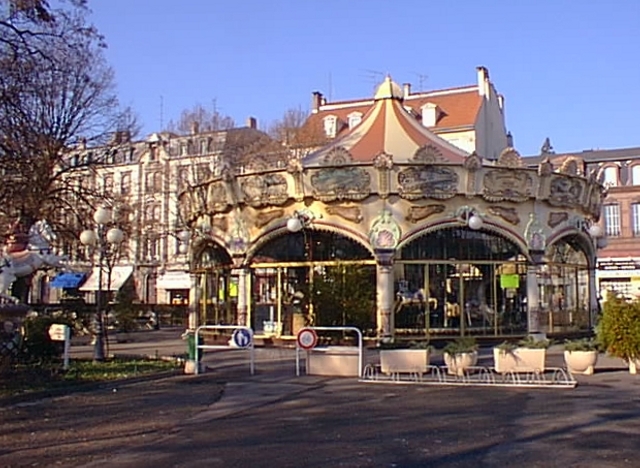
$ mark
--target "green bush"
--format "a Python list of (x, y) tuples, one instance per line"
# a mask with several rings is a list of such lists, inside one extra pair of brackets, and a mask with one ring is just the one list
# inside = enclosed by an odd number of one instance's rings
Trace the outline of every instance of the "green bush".
[(445, 354), (452, 355), (460, 354), (465, 353), (471, 353), (478, 350), (478, 346), (475, 338), (470, 336), (466, 336), (457, 338), (453, 341), (446, 344), (443, 350)]
[(627, 360), (640, 358), (640, 300), (629, 301), (617, 295), (613, 295), (605, 302), (602, 314), (596, 328), (596, 333), (598, 342), (605, 351), (611, 355), (617, 357)]

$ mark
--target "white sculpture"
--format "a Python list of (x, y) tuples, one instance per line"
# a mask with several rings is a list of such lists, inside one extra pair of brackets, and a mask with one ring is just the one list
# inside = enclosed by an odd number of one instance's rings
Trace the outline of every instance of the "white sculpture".
[(19, 301), (10, 295), (10, 289), (16, 278), (27, 276), (43, 267), (65, 269), (64, 261), (65, 257), (53, 254), (51, 248), (56, 236), (51, 227), (45, 220), (40, 220), (29, 228), (27, 245), (20, 243), (20, 233), (14, 233), (12, 245), (6, 244), (0, 258), (0, 296), (17, 303)]

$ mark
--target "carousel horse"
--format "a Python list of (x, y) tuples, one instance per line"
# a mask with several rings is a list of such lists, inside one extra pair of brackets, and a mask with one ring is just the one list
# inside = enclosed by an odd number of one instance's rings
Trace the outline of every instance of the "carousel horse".
[(45, 220), (40, 220), (30, 227), (28, 234), (14, 232), (5, 246), (0, 257), (0, 296), (15, 302), (18, 300), (10, 295), (10, 289), (16, 279), (20, 277), (29, 276), (37, 270), (43, 268), (54, 268), (65, 269), (64, 261), (65, 257), (53, 254), (51, 247), (56, 238), (56, 236), (51, 227)]

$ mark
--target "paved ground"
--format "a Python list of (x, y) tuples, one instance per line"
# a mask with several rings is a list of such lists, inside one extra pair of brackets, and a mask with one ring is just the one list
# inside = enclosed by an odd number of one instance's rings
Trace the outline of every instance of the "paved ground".
[[(364, 384), (348, 378), (296, 377), (291, 351), (266, 348), (258, 351), (255, 376), (250, 375), (245, 351), (210, 352), (204, 358), (211, 371), (199, 376), (181, 376), (152, 381), (114, 385), (87, 392), (0, 408), (0, 466), (167, 467), (223, 466), (228, 467), (501, 467), (514, 464), (525, 467), (636, 467), (640, 454), (637, 436), (640, 430), (640, 377), (630, 376), (619, 361), (601, 359), (597, 374), (580, 378), (576, 389), (521, 389)], [(156, 347), (184, 346), (184, 342), (165, 336), (166, 346), (158, 341), (148, 341), (145, 349), (139, 342), (113, 346), (111, 350), (128, 354), (132, 347), (154, 351)], [(549, 361), (561, 358), (559, 350), (551, 350)], [(73, 352), (74, 356), (91, 351), (78, 346)]]

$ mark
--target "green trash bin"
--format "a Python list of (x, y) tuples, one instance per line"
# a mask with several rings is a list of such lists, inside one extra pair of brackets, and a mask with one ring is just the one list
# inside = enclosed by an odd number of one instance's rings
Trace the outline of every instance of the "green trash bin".
[[(202, 354), (198, 348), (197, 350), (196, 344), (196, 340), (195, 333), (189, 332), (187, 336), (188, 358), (193, 361), (201, 361)], [(198, 344), (201, 344), (201, 338), (198, 339)]]

